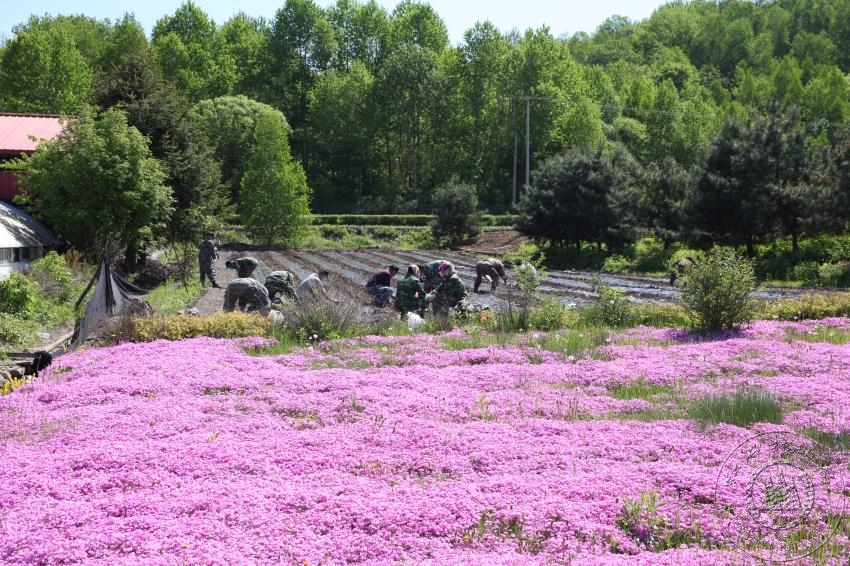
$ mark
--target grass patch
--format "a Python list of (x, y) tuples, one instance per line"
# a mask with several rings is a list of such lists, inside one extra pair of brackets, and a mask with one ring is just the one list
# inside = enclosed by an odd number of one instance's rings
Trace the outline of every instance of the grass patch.
[(809, 332), (802, 332), (792, 329), (786, 330), (789, 341), (797, 340), (814, 343), (829, 343), (837, 345), (845, 345), (850, 343), (850, 330), (840, 329), (832, 327), (825, 327), (818, 326), (811, 328)]
[(589, 327), (581, 329), (566, 329), (561, 332), (539, 333), (501, 333), (478, 332), (462, 337), (443, 337), (439, 339), (445, 349), (456, 351), (470, 349), (509, 345), (519, 347), (525, 347), (562, 354), (569, 356), (592, 350), (608, 343), (608, 330), (603, 327)]
[(675, 390), (674, 386), (663, 384), (657, 384), (647, 383), (643, 378), (624, 384), (617, 384), (608, 388), (609, 393), (616, 399), (623, 400), (639, 399), (650, 400), (654, 397), (661, 395), (671, 396)]
[(164, 284), (157, 287), (149, 292), (147, 299), (154, 311), (154, 312), (167, 315), (176, 313), (195, 301), (201, 293), (201, 287), (199, 281), (193, 281), (184, 283), (177, 281), (169, 281)]
[(741, 427), (746, 428), (755, 423), (762, 422), (781, 424), (783, 420), (783, 412), (775, 395), (762, 389), (753, 388), (740, 390), (732, 394), (707, 395), (701, 398), (690, 400), (687, 410), (688, 418), (700, 421), (703, 425), (723, 423), (731, 424)]
[(813, 428), (807, 428), (802, 433), (815, 442), (821, 447), (825, 448), (831, 451), (846, 451), (850, 450), (850, 431), (842, 431), (836, 434), (824, 432)]

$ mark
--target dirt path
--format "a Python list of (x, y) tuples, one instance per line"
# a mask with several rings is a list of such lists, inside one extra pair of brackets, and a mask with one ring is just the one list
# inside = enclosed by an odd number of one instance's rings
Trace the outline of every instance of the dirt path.
[[(472, 294), (476, 261), (492, 254), (442, 250), (395, 251), (382, 249), (350, 250), (314, 250), (252, 251), (230, 249), (220, 252), (218, 260), (214, 263), (218, 283), (224, 287), (237, 276), (234, 270), (225, 269), (225, 260), (251, 255), (261, 261), (253, 276), (263, 283), (268, 273), (284, 268), (292, 272), (297, 281), (320, 269), (329, 269), (338, 291), (368, 301), (369, 297), (361, 290), (371, 273), (390, 264), (398, 264), (402, 276), (408, 263), (422, 264), (435, 259), (445, 259), (453, 262), (470, 293), (470, 301), (493, 306), (508, 299), (511, 290), (501, 282), (495, 293), (491, 293), (486, 284), (481, 287), (486, 293)], [(677, 299), (678, 293), (665, 278), (606, 274), (578, 271), (552, 270), (540, 288), (544, 294), (555, 297), (562, 304), (584, 305), (593, 299), (592, 282), (597, 276), (606, 284), (621, 290), (634, 302), (668, 303)], [(202, 314), (212, 314), (222, 309), (225, 289), (206, 288), (194, 305)], [(760, 290), (757, 294), (762, 300), (798, 296), (810, 290), (772, 288)], [(507, 270), (509, 283), (512, 272)]]

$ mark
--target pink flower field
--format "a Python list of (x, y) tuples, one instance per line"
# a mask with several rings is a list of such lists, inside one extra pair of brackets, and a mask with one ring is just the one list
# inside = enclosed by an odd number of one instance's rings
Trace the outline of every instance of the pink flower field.
[[(2, 471), (0, 561), (4, 564), (293, 564), (694, 564), (762, 564), (766, 561), (800, 559), (794, 563), (847, 564), (850, 505), (850, 346), (803, 340), (806, 335), (850, 332), (848, 319), (797, 323), (757, 322), (740, 333), (703, 341), (681, 331), (640, 328), (612, 336), (609, 345), (577, 356), (536, 347), (551, 336), (528, 335), (522, 344), (449, 351), (445, 341), (465, 338), (459, 330), (442, 336), (377, 337), (324, 343), (286, 355), (258, 356), (248, 352), (265, 341), (207, 339), (130, 344), (63, 354), (39, 379), (0, 399), (0, 443)], [(782, 424), (758, 423), (749, 428), (701, 423), (687, 417), (689, 403), (704, 396), (750, 389), (773, 393), (784, 411)]]

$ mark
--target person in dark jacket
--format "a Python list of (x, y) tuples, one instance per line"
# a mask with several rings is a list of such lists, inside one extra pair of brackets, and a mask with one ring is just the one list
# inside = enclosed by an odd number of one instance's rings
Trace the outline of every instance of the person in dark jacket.
[(396, 265), (390, 265), (386, 269), (378, 271), (372, 274), (365, 287), (365, 291), (369, 294), (375, 297), (373, 304), (378, 307), (384, 307), (394, 297), (394, 291), (392, 287), (392, 278), (398, 273), (399, 269)]
[(215, 279), (215, 270), (213, 267), (213, 261), (218, 258), (217, 248), (214, 243), (214, 233), (208, 232), (199, 246), (198, 256), (200, 273), (200, 283), (203, 288), (205, 285), (205, 279), (209, 280), (213, 288), (220, 288)]
[(491, 291), (495, 291), (497, 287), (499, 276), (506, 282), (506, 278), (504, 264), (499, 260), (495, 258), (488, 258), (477, 263), (476, 268), (476, 278), (474, 284), (474, 292), (478, 293), (483, 280), (486, 278), (490, 281)]
[(229, 312), (235, 310), (238, 305), (240, 311), (249, 312), (259, 311), (262, 315), (267, 316), (271, 310), (271, 302), (266, 288), (256, 280), (251, 278), (237, 278), (230, 281), (225, 291), (223, 310)]
[(423, 284), (424, 290), (428, 292), (432, 291), (441, 283), (442, 279), (439, 274), (441, 267), (452, 264), (446, 260), (438, 259), (419, 266), (420, 274)]
[(225, 266), (230, 269), (236, 269), (238, 278), (249, 278), (259, 264), (259, 261), (254, 257), (244, 257), (233, 260), (229, 260), (225, 262)]

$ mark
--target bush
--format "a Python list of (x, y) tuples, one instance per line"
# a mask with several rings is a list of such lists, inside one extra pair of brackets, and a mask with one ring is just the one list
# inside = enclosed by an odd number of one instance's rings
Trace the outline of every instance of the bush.
[(632, 308), (622, 291), (605, 284), (599, 279), (594, 279), (592, 283), (593, 290), (598, 295), (594, 298), (592, 306), (586, 310), (586, 317), (589, 323), (617, 328), (629, 326), (633, 319)]
[(4, 313), (0, 313), (0, 342), (7, 344), (16, 345), (24, 342), (30, 339), (32, 334), (31, 330), (25, 322), (11, 315)]
[(538, 305), (532, 308), (529, 313), (527, 327), (531, 329), (546, 331), (552, 331), (564, 328), (573, 327), (579, 324), (581, 317), (576, 309), (569, 309), (565, 307), (554, 297), (547, 297)]
[(348, 230), (343, 226), (332, 224), (324, 225), (319, 227), (320, 233), (322, 237), (332, 240), (340, 240), (348, 234)]
[(736, 255), (733, 251), (715, 247), (682, 276), (683, 284), (681, 299), (683, 304), (693, 318), (693, 327), (702, 332), (706, 332), (733, 329), (753, 319), (756, 304), (752, 297), (755, 284), (755, 276), (753, 266), (751, 262)]
[(830, 287), (846, 287), (850, 281), (850, 264), (846, 260), (835, 263), (827, 263), (821, 264), (818, 268), (817, 274), (821, 284)]
[(73, 278), (72, 272), (66, 264), (63, 258), (56, 251), (51, 251), (47, 255), (40, 259), (33, 261), (30, 266), (30, 274), (32, 278), (41, 288), (46, 294), (61, 301), (67, 300), (72, 290)]
[(0, 282), (0, 312), (25, 316), (32, 312), (36, 303), (40, 297), (41, 289), (36, 281), (20, 273), (12, 272), (9, 277)]
[(607, 273), (626, 273), (633, 270), (633, 263), (627, 258), (619, 254), (615, 254), (607, 257), (603, 262), (600, 270)]
[(499, 307), (497, 319), (499, 326), (498, 330), (507, 332), (527, 329), (529, 326), (531, 311), (541, 300), (539, 289), (547, 274), (544, 267), (545, 257), (535, 245), (523, 245), (506, 260), (514, 266), (511, 283), (507, 285), (506, 301)]
[[(368, 322), (360, 306), (359, 298), (342, 295), (335, 298), (336, 302), (329, 300), (300, 300), (287, 303), (282, 310), (283, 322), (277, 330), (284, 333), (287, 337), (302, 343), (308, 343), (351, 336), (360, 328), (368, 327)], [(342, 288), (338, 281), (332, 280), (325, 286), (332, 293)], [(388, 311), (394, 316), (396, 311)]]
[(806, 285), (813, 285), (817, 283), (819, 278), (819, 266), (817, 262), (813, 261), (803, 261), (793, 267), (791, 271), (791, 278), (794, 279), (803, 281)]
[(271, 328), (271, 320), (256, 313), (220, 312), (212, 316), (206, 317), (187, 315), (173, 315), (132, 318), (128, 335), (116, 336), (117, 342), (125, 339), (138, 342), (146, 342), (158, 339), (177, 340), (202, 336), (218, 338), (234, 338), (269, 335)]
[(478, 209), (478, 203), (477, 190), (472, 184), (460, 182), (457, 178), (453, 178), (446, 183), (436, 188), (433, 194), (433, 202), (435, 218), (432, 222), (431, 227), (434, 238), (439, 241), (444, 239), (453, 244), (466, 238), (477, 236), (481, 230), (481, 215)]

